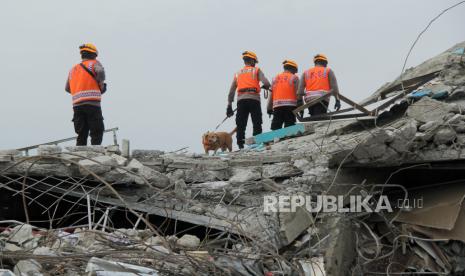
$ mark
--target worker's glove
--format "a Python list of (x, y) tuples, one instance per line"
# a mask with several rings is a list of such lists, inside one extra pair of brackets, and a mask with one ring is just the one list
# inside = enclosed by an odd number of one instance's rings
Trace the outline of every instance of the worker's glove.
[(267, 114), (271, 116), (272, 114), (273, 116), (273, 110), (271, 109), (267, 109)]
[(101, 90), (101, 94), (104, 94), (107, 90), (107, 84), (105, 83), (103, 83)]
[(226, 113), (227, 117), (232, 117), (234, 114), (234, 112), (231, 105), (228, 105), (227, 108)]
[(341, 107), (341, 103), (339, 99), (336, 99), (335, 106), (334, 104), (334, 109), (337, 111), (339, 111)]

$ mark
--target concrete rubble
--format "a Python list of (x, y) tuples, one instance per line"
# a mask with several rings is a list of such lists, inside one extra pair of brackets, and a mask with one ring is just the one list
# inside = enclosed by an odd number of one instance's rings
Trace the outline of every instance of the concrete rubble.
[[(465, 268), (465, 208), (462, 203), (465, 197), (465, 190), (460, 187), (465, 159), (465, 66), (454, 50), (465, 47), (465, 41), (414, 68), (407, 70), (402, 77), (382, 87), (362, 103), (374, 103), (391, 95), (402, 96), (374, 120), (347, 120), (305, 123), (306, 132), (291, 137), (267, 138), (267, 144), (252, 144), (247, 150), (210, 156), (190, 153), (168, 153), (156, 150), (133, 150), (129, 156), (116, 146), (75, 147), (40, 146), (36, 155), (28, 157), (15, 150), (0, 150), (1, 224), (0, 243), (3, 274), (30, 275), (369, 275), (431, 272), (440, 275), (463, 275)], [(369, 196), (377, 199), (386, 195), (394, 208), (393, 212), (322, 212), (302, 204), (290, 211), (268, 211), (265, 205), (269, 199), (290, 196), (312, 196), (307, 203), (311, 207), (318, 206), (318, 196), (340, 196), (340, 208), (351, 205), (351, 196)], [(400, 206), (399, 202), (416, 202), (421, 198), (426, 208)], [(412, 89), (405, 95), (398, 89), (401, 79)], [(275, 202), (270, 207), (282, 207), (286, 204)], [(248, 139), (253, 143), (261, 139)]]

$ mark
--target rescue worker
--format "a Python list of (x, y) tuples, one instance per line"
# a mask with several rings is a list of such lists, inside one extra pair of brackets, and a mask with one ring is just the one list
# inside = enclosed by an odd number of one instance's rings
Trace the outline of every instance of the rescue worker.
[[(341, 107), (339, 96), (339, 91), (336, 78), (333, 70), (327, 67), (328, 61), (327, 57), (322, 54), (317, 54), (314, 58), (314, 62), (315, 66), (304, 72), (301, 77), (299, 86), (298, 95), (299, 99), (303, 97), (305, 102), (308, 102), (316, 98), (323, 96), (328, 93), (330, 93), (335, 97), (336, 101), (334, 107), (337, 111)], [(329, 98), (308, 108), (309, 114), (313, 116), (319, 115), (327, 113), (329, 102)]]
[(234, 114), (232, 106), (237, 89), (237, 111), (236, 116), (237, 136), (237, 144), (240, 149), (244, 148), (245, 138), (245, 133), (249, 114), (251, 115), (253, 126), (253, 134), (254, 136), (262, 133), (262, 114), (260, 102), (260, 90), (261, 92), (260, 81), (263, 85), (263, 88), (268, 89), (270, 88), (270, 84), (261, 69), (255, 66), (258, 61), (256, 54), (250, 51), (246, 51), (241, 54), (245, 65), (240, 71), (235, 74), (233, 81), (231, 85), (228, 97), (228, 103), (226, 115), (231, 118)]
[(74, 128), (77, 136), (76, 146), (83, 146), (87, 145), (87, 140), (90, 133), (92, 145), (101, 145), (104, 131), (104, 125), (101, 107), (101, 95), (106, 92), (105, 76), (105, 72), (101, 63), (96, 59), (98, 55), (98, 51), (95, 45), (89, 43), (79, 46), (80, 54), (82, 59), (81, 63), (77, 64), (70, 70), (66, 84), (65, 90), (72, 95), (73, 110), (74, 112), (73, 118)]
[(296, 62), (291, 60), (285, 60), (283, 63), (284, 72), (280, 73), (273, 79), (272, 86), (272, 93), (268, 101), (267, 112), (269, 115), (273, 115), (271, 126), (271, 130), (276, 130), (282, 128), (284, 123), (284, 127), (295, 126), (296, 118), (293, 112), (297, 105), (297, 92), (299, 84), (299, 79), (296, 74), (298, 71), (298, 67)]

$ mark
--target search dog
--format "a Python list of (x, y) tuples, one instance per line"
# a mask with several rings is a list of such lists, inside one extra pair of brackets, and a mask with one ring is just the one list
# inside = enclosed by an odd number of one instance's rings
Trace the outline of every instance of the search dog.
[(231, 132), (208, 132), (202, 135), (202, 142), (205, 152), (205, 154), (209, 155), (209, 151), (213, 150), (215, 155), (220, 148), (222, 152), (226, 151), (227, 148), (229, 152), (232, 152), (232, 146), (233, 140), (232, 136), (237, 130), (237, 128), (233, 128), (235, 129)]

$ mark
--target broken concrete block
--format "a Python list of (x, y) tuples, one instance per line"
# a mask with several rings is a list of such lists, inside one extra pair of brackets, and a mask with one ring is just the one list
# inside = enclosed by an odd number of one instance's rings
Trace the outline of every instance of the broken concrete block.
[(239, 167), (256, 166), (260, 166), (263, 164), (262, 159), (256, 156), (240, 156), (236, 157), (232, 157), (234, 158), (228, 161), (230, 167)]
[(358, 147), (354, 150), (352, 155), (357, 159), (361, 160), (366, 159), (375, 159), (383, 156), (387, 148), (388, 147), (384, 144), (373, 144), (367, 145), (363, 144)]
[(370, 134), (366, 140), (365, 140), (364, 144), (368, 145), (375, 144), (380, 145), (385, 144), (390, 142), (394, 139), (392, 131), (386, 129), (380, 128), (379, 128), (370, 133)]
[(263, 168), (262, 177), (265, 178), (283, 178), (301, 175), (303, 173), (301, 170), (289, 163), (275, 163), (277, 164), (268, 165), (264, 165)]
[(278, 215), (280, 228), (279, 230), (282, 237), (282, 241), (283, 245), (287, 245), (294, 241), (298, 236), (312, 225), (314, 219), (310, 213), (303, 207), (297, 207), (295, 212), (280, 212)]
[(91, 159), (93, 160), (85, 159), (78, 162), (78, 163), (80, 167), (79, 169), (81, 174), (85, 176), (89, 175), (89, 171), (94, 173), (98, 175), (100, 175), (110, 171), (113, 167), (117, 166), (117, 164), (116, 160), (115, 160), (109, 156), (102, 155), (94, 158)]
[(183, 198), (190, 198), (191, 196), (191, 192), (188, 188), (185, 182), (181, 179), (175, 181), (175, 186), (174, 191), (176, 196)]
[(434, 121), (430, 121), (423, 124), (419, 127), (419, 131), (424, 132), (434, 131), (437, 127), (438, 127), (443, 123), (440, 121), (436, 120)]
[(449, 113), (451, 108), (452, 108), (449, 104), (432, 99), (428, 97), (424, 97), (418, 101), (410, 106), (408, 108), (406, 113), (408, 117), (413, 118), (418, 121), (424, 123), (428, 122), (442, 119), (445, 115)]
[(228, 180), (233, 183), (236, 182), (243, 182), (259, 180), (262, 178), (261, 169), (261, 167), (233, 167), (232, 170), (232, 177)]
[(121, 184), (125, 183), (126, 184), (131, 183), (135, 183), (136, 181), (136, 175), (129, 172), (123, 169), (118, 168), (114, 169), (113, 169), (108, 172), (107, 172), (102, 175), (103, 179), (109, 183), (116, 184)]
[(226, 170), (229, 166), (227, 162), (220, 159), (216, 157), (210, 158), (204, 158), (198, 159), (188, 158), (184, 156), (171, 156), (165, 158), (164, 161), (168, 165), (168, 169), (191, 169), (196, 168), (213, 171), (218, 170)]
[(293, 162), (294, 166), (298, 168), (304, 172), (304, 174), (309, 171), (312, 167), (311, 163), (306, 159), (298, 159)]
[(148, 182), (156, 187), (161, 188), (165, 188), (169, 186), (170, 182), (169, 178), (165, 175), (146, 166), (141, 163), (137, 160), (136, 159), (132, 159), (129, 163), (126, 168), (137, 173), (140, 177), (136, 177), (136, 183), (139, 184), (145, 184), (145, 183), (144, 179), (148, 181)]
[(229, 179), (229, 174), (228, 170), (219, 170), (213, 171), (201, 169), (197, 169), (196, 168), (192, 169), (186, 170), (184, 172), (184, 180), (188, 183), (198, 183), (216, 181), (221, 180), (225, 180)]
[(37, 241), (34, 237), (32, 233), (32, 226), (28, 224), (21, 224), (23, 225), (18, 225), (12, 229), (12, 230), (9, 236), (8, 241), (27, 250), (33, 249), (37, 245)]
[(413, 144), (413, 140), (415, 139), (415, 135), (417, 131), (417, 128), (416, 121), (412, 120), (406, 123), (401, 127), (400, 128), (393, 131), (393, 140), (389, 145), (390, 148), (398, 152), (399, 153), (404, 153), (408, 151), (409, 151)]
[(68, 152), (70, 153), (65, 152), (61, 154), (61, 158), (72, 161), (77, 162), (80, 160), (85, 159), (89, 159), (95, 158), (95, 157), (104, 155), (105, 154), (93, 151), (75, 151), (73, 152)]
[(414, 147), (417, 149), (423, 148), (423, 147), (427, 145), (428, 140), (427, 139), (426, 140), (427, 136), (426, 134), (421, 132), (417, 132), (415, 135), (414, 141), (415, 143)]
[(40, 276), (44, 275), (41, 272), (43, 268), (42, 267), (40, 263), (33, 259), (29, 259), (25, 260), (22, 260), (17, 263), (14, 268), (14, 271), (15, 275), (20, 276)]
[(124, 166), (126, 165), (128, 161), (127, 158), (124, 157), (120, 155), (116, 154), (112, 154), (109, 156), (115, 160), (117, 165), (120, 166)]
[(193, 213), (199, 214), (203, 214), (207, 211), (206, 210), (201, 204), (196, 205), (190, 206), (188, 210)]
[(194, 249), (192, 248), (197, 248), (200, 244), (200, 239), (196, 236), (186, 234), (176, 241), (176, 244), (179, 246)]
[(160, 156), (164, 154), (164, 152), (159, 150), (139, 150), (137, 149), (132, 151), (132, 158), (139, 160), (141, 162), (149, 161), (150, 160), (159, 158)]
[(56, 155), (61, 153), (62, 152), (62, 148), (60, 146), (54, 145), (42, 145), (37, 148), (37, 155), (41, 156), (48, 155)]
[(415, 136), (415, 134), (417, 131), (417, 122), (413, 120), (409, 120), (411, 121), (406, 122), (403, 126), (398, 129), (394, 130), (393, 135), (393, 139), (400, 136), (402, 138), (407, 141), (411, 141)]
[(465, 115), (457, 114), (455, 114), (455, 115), (446, 121), (446, 125), (447, 124), (453, 125), (458, 124), (464, 121), (465, 119)]
[(434, 136), (434, 143), (437, 145), (447, 144), (453, 142), (456, 138), (456, 132), (452, 129), (449, 127), (443, 127), (439, 129)]
[(65, 147), (66, 150), (70, 152), (84, 152), (88, 151), (93, 152), (104, 154), (105, 152), (105, 147), (100, 145), (95, 145), (91, 146), (69, 146)]
[(194, 189), (212, 189), (210, 190), (218, 189), (222, 189), (225, 187), (230, 186), (230, 183), (225, 181), (217, 181), (213, 182), (209, 182), (196, 184), (191, 184), (190, 187)]
[(447, 121), (453, 118), (456, 114), (452, 113), (446, 113), (448, 114), (444, 115), (442, 119), (444, 120), (442, 121)]
[(115, 154), (121, 154), (121, 152), (119, 146), (120, 145), (110, 145), (105, 147), (105, 150), (108, 155)]
[[(263, 164), (268, 164), (285, 162), (289, 162), (292, 160), (292, 156), (289, 154), (274, 154), (272, 155), (263, 155), (261, 159), (262, 159)], [(286, 150), (284, 149), (283, 149), (284, 151)]]
[(163, 245), (166, 241), (163, 237), (157, 236), (152, 236), (154, 237), (150, 237), (144, 241), (145, 244), (152, 245)]
[(458, 133), (465, 133), (465, 122), (461, 122), (457, 124), (458, 125), (453, 126), (454, 130)]

